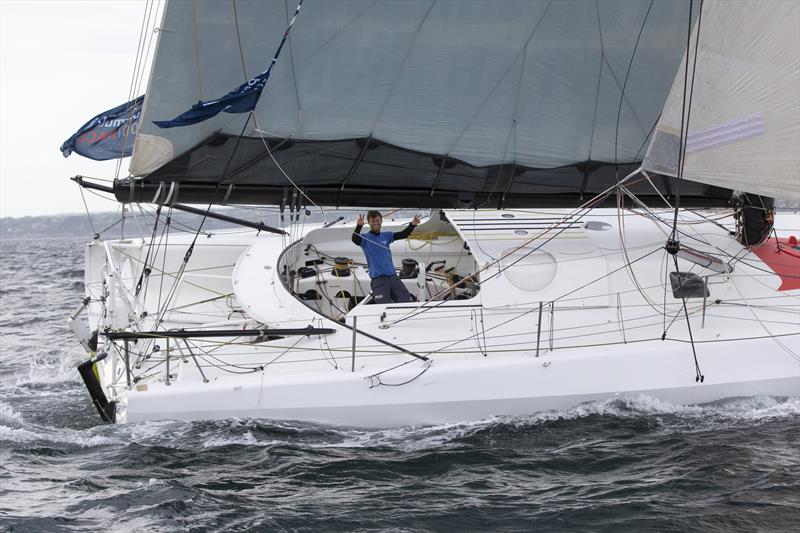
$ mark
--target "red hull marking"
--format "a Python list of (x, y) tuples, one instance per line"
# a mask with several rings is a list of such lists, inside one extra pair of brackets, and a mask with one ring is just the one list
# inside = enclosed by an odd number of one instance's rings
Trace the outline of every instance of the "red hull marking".
[(786, 291), (800, 289), (800, 249), (797, 248), (797, 240), (790, 237), (789, 239), (783, 238), (776, 239), (781, 247), (779, 252), (775, 238), (769, 238), (753, 250), (755, 254), (779, 276), (781, 280), (781, 284), (778, 288), (779, 291)]

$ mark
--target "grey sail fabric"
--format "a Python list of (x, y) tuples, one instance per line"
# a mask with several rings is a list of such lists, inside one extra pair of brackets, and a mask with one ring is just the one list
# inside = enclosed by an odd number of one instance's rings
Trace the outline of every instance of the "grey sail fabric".
[[(266, 67), (295, 7), (294, 2), (239, 2), (170, 2), (166, 8), (130, 170), (143, 196), (163, 182), (177, 182), (182, 195), (194, 191), (197, 200), (277, 202), (290, 184), (287, 175), (316, 201), (346, 205), (476, 205), (476, 199), (510, 205), (541, 204), (541, 197), (583, 197), (600, 191), (639, 164), (684, 52), (686, 32), (690, 26), (688, 1), (499, 1), (495, 2), (306, 0), (288, 42), (252, 116), (222, 114), (196, 125), (163, 130), (151, 122), (175, 117), (196, 102), (221, 96)], [(700, 185), (694, 191), (698, 197), (714, 193)], [(662, 193), (669, 194), (669, 182), (661, 180)]]
[[(643, 165), (648, 170), (674, 176), (678, 174), (682, 115), (686, 138), (683, 177), (690, 180), (763, 195), (800, 201), (800, 2), (780, 0), (705, 0), (699, 25), (694, 28), (688, 53), (689, 62), (688, 83), (684, 82), (685, 58), (682, 62)], [(684, 85), (689, 88), (684, 98)]]

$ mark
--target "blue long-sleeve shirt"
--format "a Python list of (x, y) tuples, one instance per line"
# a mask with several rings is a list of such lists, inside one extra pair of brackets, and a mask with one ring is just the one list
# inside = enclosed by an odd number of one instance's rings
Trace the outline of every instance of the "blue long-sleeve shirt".
[(415, 227), (411, 222), (405, 229), (399, 232), (392, 232), (388, 231), (376, 233), (371, 231), (361, 234), (363, 225), (357, 225), (352, 236), (352, 242), (361, 247), (367, 260), (368, 267), (368, 271), (370, 278), (375, 278), (381, 276), (390, 276), (396, 274), (391, 255), (390, 244), (396, 240), (400, 240), (408, 237), (413, 231)]

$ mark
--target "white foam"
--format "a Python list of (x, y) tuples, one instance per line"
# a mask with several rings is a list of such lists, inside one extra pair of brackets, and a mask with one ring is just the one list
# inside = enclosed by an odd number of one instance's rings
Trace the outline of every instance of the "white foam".
[(781, 400), (769, 397), (736, 398), (707, 405), (691, 405), (675, 404), (642, 394), (631, 395), (619, 395), (604, 401), (588, 402), (568, 409), (542, 412), (525, 416), (502, 416), (486, 418), (480, 421), (419, 427), (409, 427), (381, 430), (345, 430), (333, 429), (329, 431), (342, 438), (320, 443), (307, 443), (308, 447), (367, 447), (384, 446), (409, 451), (414, 451), (442, 447), (468, 436), (499, 425), (509, 425), (522, 428), (533, 427), (560, 420), (576, 420), (593, 416), (610, 416), (624, 418), (635, 418), (645, 416), (656, 416), (665, 430), (706, 430), (735, 425), (760, 423), (778, 419), (800, 416), (800, 397)]
[(71, 357), (67, 357), (55, 362), (39, 356), (28, 357), (28, 375), (16, 375), (16, 385), (19, 386), (30, 384), (52, 384), (74, 382), (78, 380), (78, 374), (75, 368), (76, 362)]
[(145, 488), (157, 486), (164, 486), (167, 484), (164, 480), (156, 478), (149, 478), (147, 482), (139, 481), (136, 482), (135, 485), (136, 488)]
[(3, 425), (0, 425), (0, 441), (20, 443), (27, 443), (40, 442), (52, 444), (67, 444), (79, 446), (83, 448), (94, 447), (112, 444), (119, 444), (119, 441), (106, 437), (98, 435), (88, 435), (84, 432), (62, 428), (53, 428), (43, 429), (39, 432), (23, 428), (14, 428)]
[(9, 405), (1, 401), (0, 402), (0, 422), (11, 423), (16, 423), (18, 424), (23, 422), (23, 418), (21, 414), (17, 412)]
[(202, 445), (205, 448), (214, 448), (232, 445), (256, 446), (267, 447), (278, 445), (287, 445), (292, 444), (287, 441), (281, 440), (259, 440), (249, 431), (242, 435), (236, 436), (222, 436), (212, 437), (204, 441)]

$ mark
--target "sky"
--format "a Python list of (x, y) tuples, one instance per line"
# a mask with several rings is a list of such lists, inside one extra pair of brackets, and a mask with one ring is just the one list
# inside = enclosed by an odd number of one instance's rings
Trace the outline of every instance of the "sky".
[[(78, 186), (68, 179), (76, 174), (106, 179), (114, 178), (117, 171), (117, 161), (97, 162), (72, 154), (68, 159), (62, 156), (59, 146), (81, 126), (94, 116), (129, 100), (143, 19), (148, 5), (144, 0), (98, 0), (90, 1), (0, 0), (0, 217), (14, 217), (85, 212)], [(112, 211), (118, 205), (87, 193), (86, 199), (92, 211)], [(128, 159), (124, 159), (120, 173), (121, 177), (127, 175)], [(144, 84), (135, 96), (145, 92)]]

